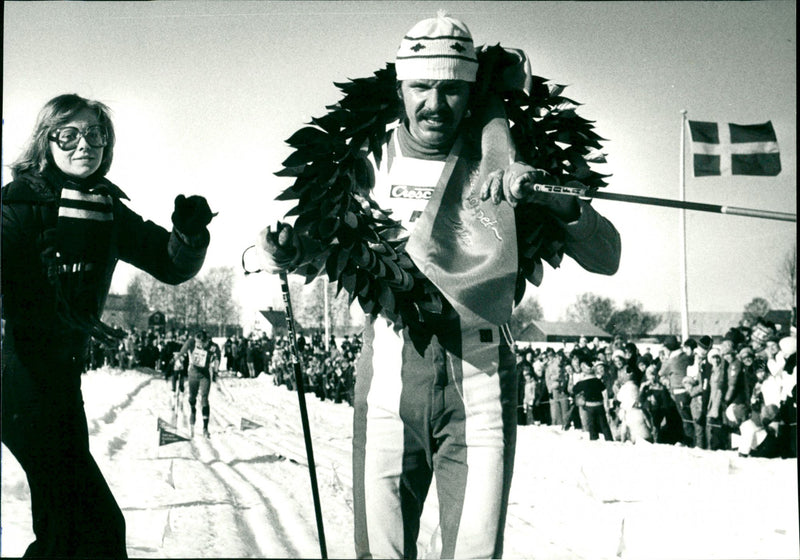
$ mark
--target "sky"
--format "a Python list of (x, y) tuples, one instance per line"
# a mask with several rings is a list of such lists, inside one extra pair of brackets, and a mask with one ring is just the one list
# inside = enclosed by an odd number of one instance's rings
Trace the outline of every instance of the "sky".
[[(210, 226), (212, 240), (204, 267), (229, 266), (241, 270), (241, 255), (263, 228), (281, 219), (291, 206), (273, 200), (292, 180), (274, 176), (291, 152), (284, 140), (342, 97), (333, 83), (368, 76), (392, 61), (402, 35), (418, 21), (444, 9), (468, 24), (476, 44), (494, 44), (523, 49), (531, 60), (533, 74), (567, 86), (565, 95), (582, 104), (578, 114), (594, 122), (609, 163), (596, 169), (610, 175), (608, 192), (678, 199), (680, 186), (682, 110), (688, 119), (751, 124), (772, 120), (781, 150), (782, 173), (776, 177), (693, 177), (688, 165), (685, 177), (685, 200), (783, 212), (796, 213), (796, 5), (790, 1), (734, 2), (163, 2), (4, 2), (2, 184), (10, 180), (8, 169), (31, 132), (40, 107), (53, 96), (71, 92), (106, 102), (113, 112), (117, 138), (114, 162), (108, 176), (131, 197), (130, 208), (168, 228), (176, 195), (202, 194), (219, 215)], [(596, 199), (593, 206), (615, 224), (623, 241), (619, 273), (611, 277), (592, 275), (567, 258), (558, 271), (546, 267), (543, 286), (527, 290), (540, 302), (547, 320), (560, 320), (579, 294), (590, 292), (610, 299), (618, 306), (633, 300), (651, 312), (678, 311), (681, 305), (680, 210)], [(772, 298), (780, 264), (795, 246), (797, 223), (688, 211), (686, 217), (688, 307), (693, 311), (740, 312), (754, 297)], [(239, 276), (236, 293), (245, 313), (281, 303), (278, 279), (261, 275)], [(111, 289), (123, 294), (133, 269), (120, 264)]]

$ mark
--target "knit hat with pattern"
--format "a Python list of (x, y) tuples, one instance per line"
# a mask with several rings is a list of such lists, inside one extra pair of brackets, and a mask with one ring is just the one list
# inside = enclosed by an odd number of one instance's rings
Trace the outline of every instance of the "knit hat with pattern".
[(412, 27), (402, 40), (396, 56), (395, 68), (397, 80), (419, 79), (476, 81), (478, 65), (471, 33), (464, 23), (440, 10), (436, 17), (423, 20)]

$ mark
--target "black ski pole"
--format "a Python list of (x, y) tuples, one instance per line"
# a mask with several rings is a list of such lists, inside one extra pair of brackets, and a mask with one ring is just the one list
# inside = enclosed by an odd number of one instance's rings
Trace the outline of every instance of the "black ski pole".
[(281, 287), (285, 307), (288, 329), (291, 341), (292, 359), (298, 397), (311, 483), (321, 555), (322, 559), (327, 559), (327, 555), (323, 524), (319, 494), (318, 490), (315, 465), (308, 416), (304, 394), (305, 390), (298, 348), (287, 276), (286, 272), (279, 272)]

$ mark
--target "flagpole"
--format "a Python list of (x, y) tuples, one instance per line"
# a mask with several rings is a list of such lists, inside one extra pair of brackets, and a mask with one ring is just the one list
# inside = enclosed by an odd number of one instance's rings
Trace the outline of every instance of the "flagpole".
[(330, 306), (328, 290), (329, 283), (327, 275), (323, 275), (323, 303), (324, 313), (323, 317), (324, 329), (324, 346), (326, 351), (330, 351), (330, 321), (329, 306)]
[[(682, 207), (679, 212), (680, 262), (681, 317), (681, 340), (685, 342), (689, 337), (688, 300), (688, 275), (686, 243), (686, 210)], [(685, 134), (687, 110), (683, 109), (681, 113), (680, 157), (679, 198), (682, 203), (685, 203)]]

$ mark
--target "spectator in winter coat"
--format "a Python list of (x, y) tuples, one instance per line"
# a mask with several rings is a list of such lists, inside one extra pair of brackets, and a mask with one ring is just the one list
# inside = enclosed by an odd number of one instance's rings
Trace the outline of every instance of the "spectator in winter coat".
[(549, 393), (551, 421), (553, 425), (563, 426), (567, 419), (567, 412), (569, 409), (569, 396), (567, 392), (567, 378), (563, 363), (564, 359), (563, 354), (555, 353), (547, 363), (545, 369), (545, 381)]
[(516, 367), (518, 388), (517, 389), (518, 406), (517, 407), (517, 423), (525, 426), (528, 422), (528, 414), (525, 400), (528, 395), (528, 391), (527, 387), (530, 382), (531, 386), (530, 390), (531, 394), (531, 405), (533, 398), (533, 355), (531, 351), (526, 351)]
[(738, 445), (737, 449), (739, 456), (744, 457), (750, 456), (754, 457), (775, 458), (780, 456), (780, 452), (778, 436), (778, 407), (773, 405), (763, 406), (758, 402), (753, 409), (751, 416), (740, 423), (739, 430)]
[(613, 437), (609, 425), (607, 411), (609, 407), (609, 398), (605, 385), (598, 376), (599, 371), (594, 369), (582, 355), (580, 359), (581, 379), (573, 386), (573, 394), (583, 412), (581, 417), (585, 430), (589, 432), (590, 441), (599, 439), (599, 434), (602, 433), (606, 441), (612, 441)]
[(706, 438), (706, 414), (710, 390), (709, 382), (711, 374), (711, 364), (707, 361), (708, 350), (711, 345), (711, 337), (703, 336), (698, 343), (694, 355), (693, 363), (688, 366), (686, 377), (682, 380), (690, 400), (690, 410), (692, 422), (693, 443), (695, 447), (705, 449), (707, 445)]
[(636, 413), (632, 412), (635, 407), (638, 407), (639, 399), (639, 386), (634, 382), (633, 377), (628, 371), (627, 366), (622, 372), (622, 377), (618, 379), (619, 386), (614, 399), (618, 404), (617, 410), (618, 426), (618, 432), (620, 441), (626, 441), (632, 439), (631, 430), (628, 422), (635, 422)]
[(638, 386), (640, 385), (643, 379), (644, 370), (639, 370), (638, 363), (640, 356), (638, 348), (634, 342), (627, 342), (624, 347), (624, 353), (627, 367), (631, 380)]
[(722, 356), (718, 349), (712, 348), (706, 356), (711, 367), (709, 378), (709, 397), (706, 416), (706, 440), (708, 448), (712, 450), (721, 449), (728, 449), (728, 433), (724, 421), (725, 407), (724, 402), (728, 381), (727, 377), (728, 363)]
[(659, 376), (662, 381), (667, 383), (673, 400), (676, 404), (681, 417), (685, 425), (684, 431), (688, 430), (692, 424), (690, 408), (690, 398), (683, 384), (683, 379), (686, 375), (687, 368), (691, 362), (691, 353), (686, 350), (692, 350), (696, 343), (687, 341), (681, 348), (676, 337), (668, 336), (664, 343), (664, 347), (671, 353), (660, 369)]
[(624, 350), (618, 349), (612, 351), (610, 366), (606, 368), (605, 374), (603, 380), (609, 395), (613, 395), (618, 388), (620, 383), (619, 379), (628, 379), (630, 376), (627, 359)]
[(533, 393), (532, 410), (533, 422), (541, 424), (550, 424), (549, 398), (544, 373), (544, 367), (545, 363), (543, 357), (537, 357), (533, 362)]
[(243, 372), (244, 376), (250, 378), (255, 378), (257, 374), (256, 367), (257, 358), (256, 356), (259, 350), (255, 336), (251, 336), (247, 343), (247, 346), (245, 352), (245, 362), (246, 372)]
[(578, 354), (584, 357), (590, 361), (590, 362), (594, 360), (594, 351), (589, 347), (587, 338), (584, 336), (580, 336), (578, 342), (571, 352), (572, 355)]
[(656, 364), (650, 364), (645, 373), (645, 381), (640, 388), (640, 404), (653, 429), (653, 441), (657, 443), (673, 444), (682, 442), (684, 438), (683, 425), (677, 406), (672, 397), (668, 388), (668, 381), (662, 380), (656, 369)]
[(125, 194), (105, 177), (113, 160), (115, 133), (107, 105), (68, 93), (49, 100), (40, 112), (32, 134), (20, 157), (10, 166), (13, 181), (2, 188), (2, 310), (5, 329), (2, 346), (2, 440), (26, 472), (31, 492), (34, 540), (25, 553), (30, 556), (127, 557), (124, 517), (91, 454), (80, 379), (92, 336), (116, 347), (123, 333), (100, 321), (116, 264), (121, 259), (166, 283), (177, 284), (196, 276), (202, 265), (210, 237), (206, 227), (213, 216), (203, 197), (176, 197), (172, 232), (139, 217), (124, 204)]
[(521, 400), (524, 417), (519, 423), (522, 425), (534, 425), (535, 390), (536, 382), (533, 376), (533, 367), (523, 369), (521, 374), (519, 375), (523, 382), (523, 390), (520, 401)]
[(167, 370), (168, 380), (171, 384), (173, 396), (172, 402), (177, 405), (178, 401), (175, 397), (184, 392), (185, 379), (188, 372), (188, 362), (177, 355), (183, 345), (173, 337), (174, 333), (170, 331), (163, 346), (162, 355), (165, 361), (165, 369)]
[(780, 425), (781, 429), (779, 436), (781, 457), (797, 457), (797, 382), (797, 371), (796, 336), (783, 337), (779, 342), (780, 352), (783, 363), (783, 370), (781, 374), (781, 402), (779, 410)]
[(766, 359), (767, 357), (765, 352), (766, 348), (766, 342), (775, 336), (775, 324), (767, 320), (763, 317), (758, 317), (750, 332), (749, 344), (756, 358)]
[(775, 375), (783, 371), (784, 359), (780, 351), (779, 340), (776, 336), (766, 341), (764, 351), (767, 361), (767, 366), (771, 374)]
[(797, 358), (796, 351), (796, 337), (792, 336), (781, 339), (779, 343), (782, 366), (781, 400), (784, 401), (796, 390), (796, 381), (797, 375), (796, 362)]
[(744, 406), (746, 410), (749, 406), (754, 383), (752, 367), (754, 358), (754, 354), (752, 350), (749, 346), (745, 346), (734, 356), (729, 355), (730, 359), (728, 373), (728, 389), (725, 396), (725, 408), (733, 404)]

